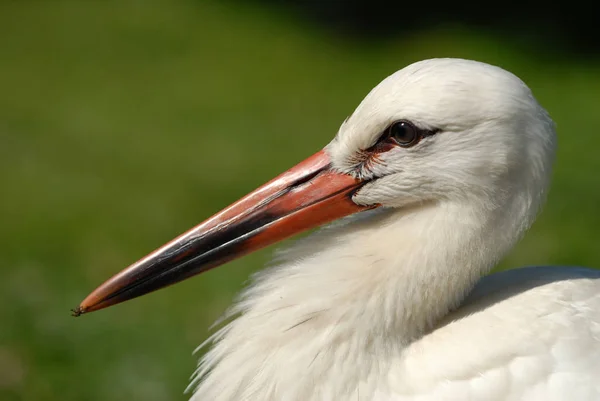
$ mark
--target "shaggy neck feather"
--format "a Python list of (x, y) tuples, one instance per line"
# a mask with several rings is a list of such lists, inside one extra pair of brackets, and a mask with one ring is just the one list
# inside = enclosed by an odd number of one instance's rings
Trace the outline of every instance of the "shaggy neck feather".
[[(387, 368), (386, 362), (400, 355), (405, 346), (425, 333), (461, 302), (480, 277), (488, 271), (515, 240), (497, 238), (489, 228), (502, 231), (508, 229), (498, 225), (501, 220), (494, 212), (473, 209), (461, 205), (440, 203), (400, 210), (382, 210), (365, 213), (330, 226), (300, 241), (278, 256), (275, 266), (260, 273), (251, 287), (245, 291), (228, 316), (238, 316), (209, 339), (214, 345), (203, 358), (191, 386), (197, 387), (193, 400), (285, 399), (290, 400), (328, 400), (326, 392), (337, 386), (335, 394), (353, 394), (362, 382), (362, 392), (381, 387)], [(291, 372), (304, 372), (300, 377)]]

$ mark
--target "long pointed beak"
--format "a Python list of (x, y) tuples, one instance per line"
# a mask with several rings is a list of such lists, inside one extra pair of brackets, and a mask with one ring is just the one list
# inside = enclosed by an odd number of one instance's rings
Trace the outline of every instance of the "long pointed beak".
[(325, 151), (320, 151), (185, 233), (118, 273), (89, 294), (73, 312), (76, 316), (126, 301), (181, 281), (306, 230), (348, 215), (378, 206), (359, 206), (352, 201), (352, 194), (365, 183), (351, 176), (331, 171), (329, 158)]

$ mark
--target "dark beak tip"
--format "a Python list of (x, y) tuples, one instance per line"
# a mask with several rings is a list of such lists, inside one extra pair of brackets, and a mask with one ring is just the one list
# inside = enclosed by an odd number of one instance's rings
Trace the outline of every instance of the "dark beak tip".
[(84, 313), (84, 311), (79, 305), (78, 307), (71, 309), (71, 316), (76, 317), (78, 317)]

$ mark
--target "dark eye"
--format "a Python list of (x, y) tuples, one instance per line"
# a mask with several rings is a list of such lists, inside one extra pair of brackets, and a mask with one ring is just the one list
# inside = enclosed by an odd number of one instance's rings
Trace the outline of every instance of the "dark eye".
[(397, 142), (401, 146), (405, 147), (409, 147), (414, 145), (418, 142), (420, 138), (420, 134), (418, 129), (413, 125), (409, 122), (405, 121), (399, 121), (392, 124), (389, 128), (389, 136)]

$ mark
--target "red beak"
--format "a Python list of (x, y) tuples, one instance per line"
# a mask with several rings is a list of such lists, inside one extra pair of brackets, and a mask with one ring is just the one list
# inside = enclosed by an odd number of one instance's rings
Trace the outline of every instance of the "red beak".
[(375, 207), (359, 206), (352, 201), (352, 195), (364, 183), (354, 177), (331, 170), (329, 157), (324, 151), (320, 151), (244, 197), (235, 203), (128, 267), (105, 282), (84, 299), (80, 306), (73, 311), (75, 315), (97, 310), (134, 298), (181, 281), (306, 230), (354, 213)]

